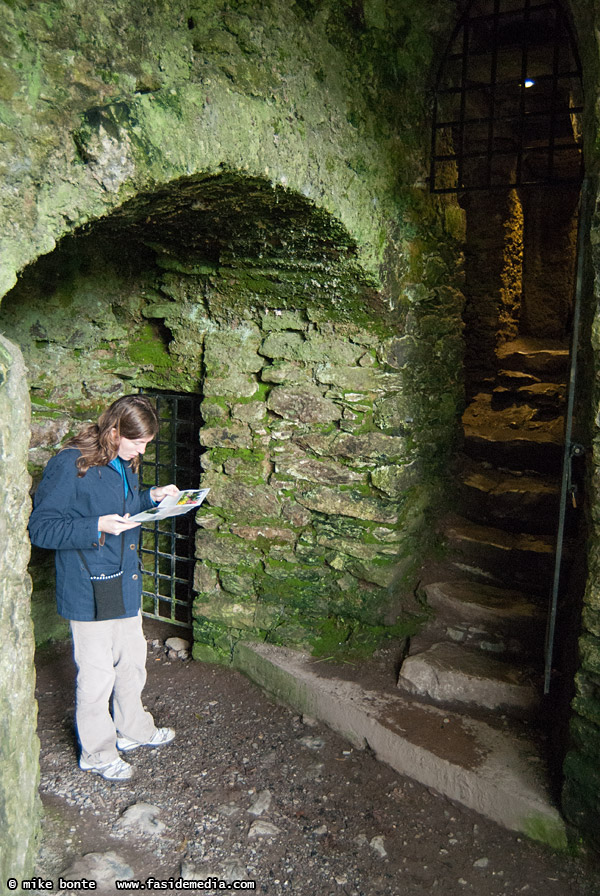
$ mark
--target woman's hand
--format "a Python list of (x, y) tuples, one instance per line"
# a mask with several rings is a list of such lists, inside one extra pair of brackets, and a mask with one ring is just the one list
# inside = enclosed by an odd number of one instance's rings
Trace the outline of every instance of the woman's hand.
[(98, 531), (114, 535), (119, 535), (128, 530), (139, 526), (140, 522), (131, 521), (128, 514), (121, 516), (117, 514), (111, 514), (98, 517)]
[(179, 489), (173, 483), (165, 486), (159, 487), (155, 486), (150, 489), (150, 496), (154, 502), (159, 502), (167, 496), (175, 496), (179, 493)]

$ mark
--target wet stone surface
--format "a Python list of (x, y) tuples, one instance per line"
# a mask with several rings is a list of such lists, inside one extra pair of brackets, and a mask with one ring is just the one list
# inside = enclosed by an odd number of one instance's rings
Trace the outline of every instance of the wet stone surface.
[(141, 749), (127, 755), (134, 768), (133, 780), (114, 784), (79, 770), (73, 726), (74, 673), (70, 644), (53, 645), (38, 654), (39, 731), (41, 742), (41, 794), (44, 807), (43, 834), (36, 874), (58, 886), (60, 876), (68, 880), (96, 876), (99, 894), (116, 892), (114, 879), (174, 881), (200, 879), (256, 881), (256, 892), (357, 896), (443, 894), (559, 896), (593, 896), (600, 891), (600, 869), (587, 858), (568, 858), (508, 831), (396, 774), (367, 751), (356, 750), (327, 728), (269, 700), (254, 685), (234, 670), (171, 656), (149, 621), (145, 625), (149, 646), (145, 701), (159, 725), (173, 726), (178, 733), (174, 744), (160, 749)]

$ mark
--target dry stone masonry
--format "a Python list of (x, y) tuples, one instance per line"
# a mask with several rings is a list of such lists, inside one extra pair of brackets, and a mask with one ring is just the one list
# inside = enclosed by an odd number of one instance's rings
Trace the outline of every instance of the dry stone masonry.
[[(417, 566), (430, 556), (436, 520), (454, 499), (451, 462), (460, 446), (466, 344), (468, 369), (485, 378), (497, 342), (516, 336), (520, 292), (529, 325), (545, 329), (568, 324), (567, 285), (549, 262), (557, 253), (546, 248), (520, 268), (531, 200), (510, 196), (501, 215), (460, 205), (456, 197), (429, 195), (430, 116), (436, 69), (464, 4), (402, 0), (298, 0), (290, 4), (184, 0), (36, 3), (14, 0), (0, 4), (0, 259), (0, 331), (11, 343), (0, 349), (0, 473), (10, 509), (0, 626), (5, 646), (0, 686), (10, 719), (21, 716), (20, 733), (8, 725), (2, 792), (15, 797), (0, 817), (12, 874), (31, 863), (37, 822), (33, 684), (27, 555), (27, 386), (33, 403), (29, 468), (34, 480), (66, 437), (118, 395), (144, 388), (198, 394), (202, 403), (203, 485), (211, 486), (196, 538), (194, 656), (228, 661), (236, 643), (250, 636), (331, 655), (341, 648), (370, 651), (384, 636), (409, 634), (419, 614)], [(589, 454), (590, 571), (564, 804), (579, 829), (597, 830), (600, 756), (597, 486), (597, 448)], [(588, 282), (584, 316), (585, 352), (580, 416), (593, 444), (597, 430), (595, 284)], [(34, 552), (32, 613), (39, 642), (66, 635), (53, 610), (52, 558)], [(594, 5), (572, 2), (570, 9), (585, 73), (587, 112), (595, 104), (598, 48)], [(533, 280), (541, 270), (556, 294), (552, 306), (541, 315)], [(585, 115), (586, 167), (594, 171), (597, 142), (593, 114)], [(484, 315), (464, 306), (463, 251), (469, 288), (483, 297)], [(574, 230), (557, 233), (558, 247), (572, 249)], [(493, 269), (501, 285), (489, 292), (483, 268)], [(599, 270), (594, 218), (590, 269)], [(571, 195), (564, 197), (553, 219), (572, 211)], [(14, 668), (27, 669), (16, 687)], [(15, 821), (19, 804), (26, 834)]]
[(392, 622), (399, 615), (397, 597), (415, 567), (411, 536), (419, 537), (420, 516), (406, 512), (417, 486), (406, 420), (390, 420), (385, 408), (402, 389), (402, 372), (397, 365), (398, 339), (377, 340), (367, 329), (275, 309), (223, 331), (205, 334), (203, 422), (200, 439), (205, 448), (203, 485), (211, 488), (207, 507), (199, 514), (197, 585), (195, 656), (212, 657), (233, 645), (232, 638), (251, 633), (283, 642), (296, 642), (323, 632), (323, 627), (340, 618), (339, 639), (346, 640), (357, 626), (373, 627)]

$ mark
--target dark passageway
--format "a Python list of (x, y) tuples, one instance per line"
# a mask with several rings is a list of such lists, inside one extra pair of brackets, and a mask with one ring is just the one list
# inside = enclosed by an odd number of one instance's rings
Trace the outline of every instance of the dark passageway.
[[(443, 579), (428, 584), (425, 591), (437, 618), (413, 644), (401, 672), (400, 684), (428, 699), (452, 705), (463, 703), (468, 711), (503, 712), (528, 725), (534, 720), (542, 723), (539, 734), (552, 732), (552, 772), (559, 780), (564, 751), (559, 731), (571, 693), (561, 678), (573, 644), (575, 614), (571, 609), (566, 629), (558, 627), (561, 641), (554, 655), (547, 649), (547, 622), (555, 580), (560, 586), (560, 604), (578, 604), (582, 593), (568, 593), (570, 546), (580, 521), (581, 492), (570, 491), (564, 542), (558, 540), (577, 250), (578, 205), (583, 162), (578, 117), (581, 107), (580, 67), (572, 35), (562, 9), (556, 4), (538, 5), (490, 2), (472, 3), (454, 33), (440, 75), (434, 134), (432, 185), (435, 192), (456, 192), (465, 214), (465, 410), (462, 418), (463, 450), (456, 458), (457, 503), (442, 527), (448, 553)], [(562, 551), (562, 564), (555, 573), (555, 559)], [(554, 688), (544, 701), (549, 679)]]

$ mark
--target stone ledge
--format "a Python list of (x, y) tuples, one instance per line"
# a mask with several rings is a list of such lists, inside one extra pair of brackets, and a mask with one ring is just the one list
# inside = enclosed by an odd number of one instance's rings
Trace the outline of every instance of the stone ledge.
[[(544, 767), (532, 744), (480, 721), (382, 691), (367, 690), (354, 682), (321, 674), (315, 660), (307, 654), (276, 646), (246, 641), (237, 643), (233, 664), (271, 695), (306, 715), (319, 719), (359, 748), (370, 747), (379, 759), (404, 775), (504, 826), (560, 849), (566, 846), (565, 823), (551, 802), (544, 777)], [(342, 675), (344, 670), (336, 668), (335, 675)]]

